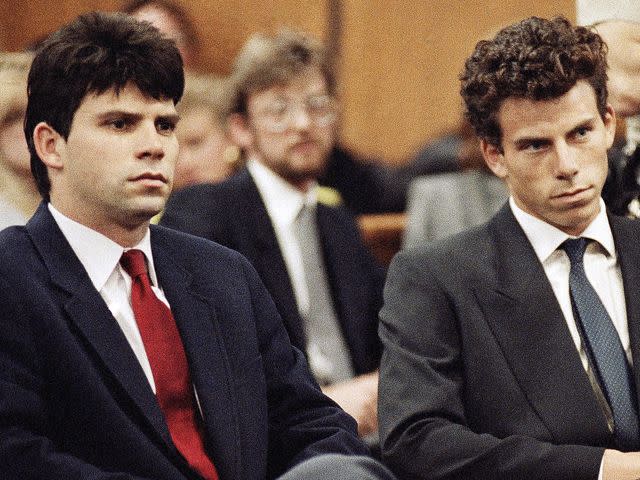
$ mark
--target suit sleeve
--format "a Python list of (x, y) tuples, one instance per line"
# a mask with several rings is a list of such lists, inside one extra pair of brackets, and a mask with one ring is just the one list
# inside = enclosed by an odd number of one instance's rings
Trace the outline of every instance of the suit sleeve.
[(47, 418), (46, 378), (42, 373), (44, 360), (36, 349), (32, 336), (28, 317), (20, 306), (19, 295), (11, 291), (11, 284), (0, 276), (0, 472), (3, 480), (41, 480), (51, 479), (80, 480), (88, 479), (97, 480), (146, 480), (129, 474), (114, 472), (106, 472), (71, 455), (59, 451), (51, 440)]
[(384, 306), (381, 312), (380, 334), (383, 344), (383, 353), (380, 378), (379, 409), (382, 457), (400, 478), (440, 480), (445, 479), (505, 479), (551, 480), (555, 479), (596, 480), (603, 452), (602, 448), (577, 445), (556, 445), (521, 435), (501, 438), (472, 430), (468, 425), (464, 406), (465, 373), (455, 300), (438, 282), (438, 278), (423, 266), (416, 268), (417, 259), (409, 252), (401, 252), (391, 265), (385, 289)]
[(368, 449), (357, 436), (355, 421), (322, 393), (309, 371), (304, 355), (292, 345), (273, 302), (254, 269), (247, 262), (243, 265), (250, 284), (253, 307), (255, 313), (259, 346), (263, 360), (267, 385), (269, 433), (269, 449), (268, 453), (269, 479), (279, 475), (293, 466), (313, 456), (326, 453), (334, 453), (364, 455), (368, 454)]

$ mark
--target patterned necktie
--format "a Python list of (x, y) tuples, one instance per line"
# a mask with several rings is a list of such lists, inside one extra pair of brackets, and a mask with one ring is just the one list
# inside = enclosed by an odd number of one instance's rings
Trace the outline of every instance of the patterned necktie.
[(583, 259), (588, 240), (584, 238), (566, 240), (562, 246), (569, 258), (571, 264), (569, 279), (570, 292), (573, 306), (581, 325), (586, 349), (595, 365), (595, 369), (612, 411), (614, 422), (614, 433), (619, 447), (625, 450), (634, 450), (640, 445), (640, 428), (637, 414), (634, 384), (628, 362), (618, 334), (603, 304), (585, 274)]
[(193, 469), (197, 470), (206, 480), (217, 480), (218, 476), (215, 468), (205, 451), (202, 435), (197, 423), (195, 411), (195, 401), (186, 356), (175, 321), (169, 308), (153, 292), (147, 271), (144, 252), (133, 249), (123, 253), (120, 263), (132, 280), (131, 302), (133, 310), (151, 368), (156, 388), (156, 397), (164, 416), (174, 444)]

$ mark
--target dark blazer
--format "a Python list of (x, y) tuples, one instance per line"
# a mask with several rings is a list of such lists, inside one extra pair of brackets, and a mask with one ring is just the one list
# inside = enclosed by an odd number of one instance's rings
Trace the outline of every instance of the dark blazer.
[[(238, 251), (247, 257), (256, 269), (274, 300), (277, 308), (282, 317), (293, 344), (301, 350), (306, 351), (306, 338), (292, 287), (270, 218), (251, 175), (245, 170), (225, 182), (215, 185), (198, 185), (178, 192), (171, 197), (161, 221), (163, 225), (212, 240)], [(317, 210), (318, 228), (334, 304), (351, 356), (356, 373), (360, 374), (377, 369), (381, 347), (377, 335), (378, 312), (381, 307), (384, 273), (364, 246), (354, 219), (346, 210), (319, 204)]]
[[(390, 267), (381, 317), (380, 333), (384, 348), (380, 379), (380, 428), (383, 457), (402, 479), (596, 479), (604, 449), (615, 445), (579, 357), (559, 305), (538, 258), (507, 204), (486, 224), (437, 243), (398, 254)], [(624, 283), (628, 322), (633, 358), (640, 359), (640, 241), (640, 222), (618, 217), (610, 218)], [(640, 386), (640, 370), (636, 361), (635, 380)]]
[[(178, 455), (150, 386), (123, 333), (43, 203), (26, 227), (13, 227), (0, 233), (0, 470), (3, 479), (131, 479), (182, 480), (199, 478)], [(152, 225), (151, 240), (156, 270), (180, 331), (203, 416), (205, 444), (222, 480), (271, 478), (304, 459), (323, 452), (366, 452), (355, 434), (355, 422), (320, 393), (306, 368), (303, 355), (291, 346), (274, 305), (251, 265), (236, 252), (188, 235)]]

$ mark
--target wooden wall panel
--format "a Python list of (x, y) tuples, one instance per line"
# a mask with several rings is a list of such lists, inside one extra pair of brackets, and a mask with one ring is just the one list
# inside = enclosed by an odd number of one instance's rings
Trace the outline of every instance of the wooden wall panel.
[[(390, 162), (402, 162), (423, 143), (456, 126), (461, 113), (457, 77), (464, 59), (468, 56), (477, 40), (488, 31), (528, 15), (550, 16), (559, 12), (574, 18), (574, 0), (485, 0), (280, 0), (272, 2), (261, 0), (183, 0), (182, 4), (192, 15), (203, 40), (203, 49), (199, 62), (202, 70), (222, 74), (228, 73), (235, 55), (250, 33), (257, 31), (273, 31), (285, 25), (311, 32), (322, 38), (328, 38), (330, 12), (340, 11), (340, 72), (343, 107), (342, 139), (344, 143), (365, 155), (378, 156)], [(82, 12), (94, 9), (116, 10), (123, 0), (0, 0), (0, 46), (10, 50), (18, 50)]]
[(190, 9), (199, 17), (198, 27), (206, 47), (202, 54), (202, 62), (205, 70), (224, 74), (229, 72), (232, 61), (246, 39), (255, 31), (273, 33), (284, 26), (312, 33), (320, 38), (325, 38), (326, 24), (326, 1), (301, 1), (291, 0), (271, 2), (260, 0), (215, 0), (192, 0), (189, 4)]
[(0, 0), (0, 23), (6, 32), (6, 42), (5, 49), (10, 50), (21, 50), (71, 20), (81, 13), (93, 10), (115, 10), (121, 3), (117, 0), (58, 0), (54, 2), (47, 0)]
[[(250, 34), (257, 31), (272, 32), (284, 26), (310, 32), (321, 38), (326, 35), (326, 0), (314, 1), (280, 0), (276, 2), (266, 2), (262, 0), (183, 0), (181, 3), (193, 18), (203, 43), (199, 64), (200, 70), (223, 74), (228, 73), (233, 59), (239, 49)], [(117, 9), (125, 2), (121, 0), (57, 0), (54, 4), (49, 0), (0, 0), (0, 48), (11, 50), (19, 50), (83, 12), (94, 10), (112, 11)]]
[(470, 53), (478, 39), (493, 29), (529, 15), (550, 16), (561, 13), (572, 19), (574, 15), (574, 0), (541, 0), (534, 2), (527, 0), (492, 1), (470, 0), (343, 0), (343, 24), (341, 70), (341, 78), (343, 97), (343, 119), (342, 136), (344, 143), (367, 155), (378, 156), (393, 162), (402, 162), (426, 141), (456, 126), (462, 111), (457, 77), (465, 59)]

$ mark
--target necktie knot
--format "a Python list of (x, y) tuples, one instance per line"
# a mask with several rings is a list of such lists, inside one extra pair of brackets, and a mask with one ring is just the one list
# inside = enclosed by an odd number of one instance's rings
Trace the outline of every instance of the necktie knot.
[(123, 268), (132, 279), (134, 279), (142, 275), (147, 274), (147, 270), (144, 253), (140, 250), (136, 249), (132, 249), (123, 253), (120, 262)]
[(587, 238), (580, 237), (575, 239), (567, 239), (561, 246), (565, 251), (570, 261), (571, 265), (579, 264), (583, 262), (584, 255), (588, 242)]

